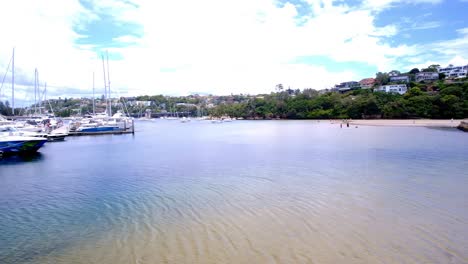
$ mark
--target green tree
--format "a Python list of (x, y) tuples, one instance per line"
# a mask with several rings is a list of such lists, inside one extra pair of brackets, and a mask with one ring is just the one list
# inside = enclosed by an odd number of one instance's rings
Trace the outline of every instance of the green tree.
[(423, 95), (423, 93), (419, 87), (414, 87), (412, 88), (404, 95), (408, 98), (412, 97), (417, 96)]
[(440, 67), (440, 65), (436, 64), (432, 64), (434, 65), (431, 65), (427, 68), (422, 69), (421, 71), (424, 72), (438, 72), (438, 67)]
[(275, 87), (275, 88), (277, 92), (282, 92), (284, 88), (283, 85), (284, 84), (279, 83), (281, 84), (277, 84)]
[(406, 107), (406, 103), (404, 99), (402, 98), (397, 98), (399, 99), (390, 102), (386, 104), (382, 107), (382, 113), (384, 118), (404, 118), (408, 117), (408, 115)]
[(433, 104), (433, 103), (430, 96), (424, 94), (410, 97), (406, 103), (407, 109), (410, 118), (411, 117), (416, 117), (429, 118), (431, 115)]
[(380, 85), (384, 85), (388, 84), (389, 80), (389, 76), (388, 73), (378, 72), (376, 75), (376, 84)]

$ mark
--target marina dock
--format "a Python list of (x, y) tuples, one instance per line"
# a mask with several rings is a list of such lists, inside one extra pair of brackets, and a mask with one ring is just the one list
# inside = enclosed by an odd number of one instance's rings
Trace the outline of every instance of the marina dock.
[(79, 136), (96, 135), (101, 135), (118, 134), (116, 135), (125, 134), (134, 134), (134, 130), (132, 129), (133, 130), (115, 131), (110, 131), (92, 132), (68, 132), (68, 135), (71, 136)]
[(65, 125), (53, 131), (56, 133), (63, 133), (68, 135), (69, 136), (78, 136), (97, 135), (101, 135), (118, 134), (116, 135), (125, 134), (134, 134), (135, 132), (135, 124), (134, 120), (131, 120), (131, 126), (127, 126), (125, 123), (125, 127), (121, 130), (103, 131), (70, 131), (70, 129), (69, 125)]

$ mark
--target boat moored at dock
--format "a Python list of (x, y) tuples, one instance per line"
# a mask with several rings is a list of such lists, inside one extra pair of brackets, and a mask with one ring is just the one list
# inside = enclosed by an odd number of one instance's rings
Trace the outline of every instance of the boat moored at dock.
[(8, 135), (2, 134), (4, 135), (0, 135), (0, 152), (4, 155), (26, 154), (35, 152), (43, 146), (47, 140), (46, 138), (34, 137), (19, 136), (13, 135)]
[(134, 133), (134, 120), (130, 118), (119, 112), (110, 117), (108, 116), (92, 116), (80, 119), (74, 121), (69, 123), (68, 130), (69, 135), (88, 135), (107, 134), (111, 134)]
[(123, 129), (118, 126), (114, 125), (100, 125), (102, 126), (86, 127), (80, 127), (76, 129), (76, 132), (85, 132), (89, 133), (98, 132), (106, 132), (119, 131), (123, 131)]

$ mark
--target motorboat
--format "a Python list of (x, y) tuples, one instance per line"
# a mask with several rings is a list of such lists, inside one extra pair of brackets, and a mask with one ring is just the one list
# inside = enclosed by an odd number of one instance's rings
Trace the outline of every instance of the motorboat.
[(55, 130), (48, 133), (42, 132), (27, 131), (19, 129), (16, 127), (12, 125), (1, 125), (0, 128), (0, 134), (3, 135), (10, 135), (28, 137), (32, 137), (45, 139), (50, 142), (55, 141), (64, 141), (65, 137), (69, 134), (58, 130)]
[(4, 155), (24, 154), (37, 152), (37, 150), (41, 148), (47, 141), (47, 138), (33, 137), (21, 136), (8, 133), (0, 133), (0, 153)]
[(132, 119), (126, 116), (119, 112), (110, 117), (104, 118), (89, 118), (83, 119), (79, 121), (70, 123), (69, 130), (73, 132), (92, 133), (112, 132), (121, 131), (126, 131), (132, 128), (133, 124)]
[(121, 131), (125, 130), (121, 128), (117, 125), (101, 125), (99, 126), (92, 126), (94, 127), (88, 126), (80, 127), (75, 130), (78, 132), (106, 132), (117, 131)]

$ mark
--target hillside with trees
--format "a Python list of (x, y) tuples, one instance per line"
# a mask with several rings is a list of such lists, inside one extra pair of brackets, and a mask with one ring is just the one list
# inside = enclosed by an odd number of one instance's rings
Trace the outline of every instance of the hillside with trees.
[(439, 82), (432, 84), (420, 84), (412, 82), (409, 91), (404, 95), (374, 91), (370, 89), (361, 89), (342, 94), (333, 92), (322, 94), (314, 90), (309, 89), (302, 91), (284, 91), (253, 97), (244, 102), (222, 103), (209, 111), (214, 116), (226, 115), (251, 119), (270, 119), (275, 118), (298, 119), (310, 119), (349, 118), (357, 119), (362, 118), (403, 118), (432, 118), (436, 119), (451, 118), (463, 118), (468, 117), (468, 83), (458, 84), (446, 84)]
[[(439, 119), (462, 118), (468, 118), (468, 85), (467, 78), (446, 80), (444, 74), (439, 74), (439, 80), (428, 82), (415, 82), (415, 76), (420, 70), (416, 68), (402, 74), (396, 70), (388, 73), (377, 72), (374, 86), (370, 89), (353, 88), (353, 90), (342, 93), (335, 91), (319, 91), (312, 89), (296, 90), (284, 88), (282, 84), (276, 85), (275, 91), (269, 94), (251, 95), (229, 95), (225, 96), (203, 95), (195, 95), (174, 97), (159, 95), (147, 95), (128, 98), (112, 99), (113, 112), (122, 109), (136, 117), (143, 116), (147, 110), (157, 115), (173, 115), (177, 113), (186, 116), (210, 115), (215, 116), (228, 116), (249, 119), (312, 119), (351, 118), (355, 119), (366, 118), (383, 118), (392, 119), (425, 118)], [(92, 113), (92, 99), (86, 98), (76, 99), (51, 99), (47, 102), (42, 102), (43, 110), (52, 108), (57, 116), (83, 115)], [(391, 84), (390, 76), (396, 74), (409, 76), (408, 91), (402, 94), (377, 91), (377, 86)], [(103, 96), (95, 99), (95, 106), (96, 112), (104, 112), (106, 108), (106, 103)], [(0, 115), (11, 115), (11, 110), (9, 102), (0, 102)], [(31, 113), (33, 106), (26, 109), (15, 109), (15, 113), (26, 114)], [(431, 65), (420, 72), (437, 72), (437, 65)]]

